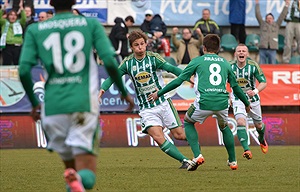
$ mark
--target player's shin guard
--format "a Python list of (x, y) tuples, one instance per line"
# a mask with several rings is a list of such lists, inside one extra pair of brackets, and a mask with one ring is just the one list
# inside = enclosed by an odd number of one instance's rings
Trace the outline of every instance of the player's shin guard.
[(81, 177), (82, 183), (85, 189), (92, 189), (94, 186), (96, 181), (96, 177), (93, 171), (92, 171), (88, 169), (84, 169), (82, 170), (81, 170), (77, 172)]
[(265, 125), (266, 124), (262, 124), (262, 128), (260, 129), (256, 128), (256, 130), (259, 134), (258, 139), (260, 143), (263, 143), (264, 141)]
[(249, 150), (250, 150), (249, 146), (248, 145), (248, 138), (247, 131), (245, 126), (237, 126), (237, 135), (240, 142), (244, 150), (244, 151)]
[(201, 150), (199, 142), (198, 134), (196, 129), (195, 128), (194, 123), (189, 123), (191, 122), (184, 121), (184, 125), (186, 137), (189, 144), (194, 155), (194, 157), (198, 157), (201, 153)]
[(176, 159), (181, 162), (185, 159), (189, 159), (183, 155), (177, 148), (177, 147), (170, 142), (166, 140), (165, 141), (160, 147), (163, 152), (175, 159)]
[(223, 129), (220, 128), (221, 131), (223, 136), (223, 140), (224, 144), (229, 156), (229, 162), (237, 161), (236, 160), (235, 149), (234, 138), (232, 133), (229, 127), (227, 126)]

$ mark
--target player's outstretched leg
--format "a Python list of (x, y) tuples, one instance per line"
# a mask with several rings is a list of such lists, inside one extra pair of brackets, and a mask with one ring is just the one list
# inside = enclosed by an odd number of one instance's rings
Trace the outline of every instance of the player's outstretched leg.
[(259, 134), (258, 139), (260, 143), (260, 145), (262, 152), (266, 154), (268, 151), (268, 145), (264, 137), (265, 129), (265, 124), (262, 124), (262, 128), (260, 129), (256, 128), (256, 129)]
[(177, 147), (170, 142), (166, 140), (165, 141), (160, 147), (161, 150), (168, 155), (173, 158), (176, 159), (182, 163), (181, 167), (179, 168), (183, 168), (182, 169), (187, 166), (189, 166), (186, 164), (189, 164), (188, 158), (183, 155), (178, 149)]

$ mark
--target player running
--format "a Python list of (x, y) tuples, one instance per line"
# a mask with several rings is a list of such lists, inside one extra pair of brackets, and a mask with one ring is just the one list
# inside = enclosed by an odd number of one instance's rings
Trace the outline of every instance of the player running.
[(181, 85), (183, 81), (190, 79), (192, 75), (195, 75), (195, 84), (196, 98), (193, 104), (189, 108), (185, 115), (184, 122), (185, 131), (188, 142), (195, 157), (192, 160), (193, 164), (190, 164), (187, 169), (188, 171), (192, 171), (196, 170), (198, 166), (204, 163), (204, 158), (201, 152), (198, 135), (197, 131), (194, 124), (197, 122), (203, 123), (205, 119), (213, 114), (217, 116), (218, 124), (223, 136), (223, 140), (229, 157), (227, 162), (231, 169), (234, 170), (238, 168), (235, 154), (234, 137), (228, 125), (228, 93), (226, 89), (227, 80), (238, 98), (240, 98), (245, 105), (248, 112), (250, 109), (250, 104), (242, 90), (237, 83), (233, 72), (230, 67), (230, 65), (224, 58), (220, 57), (216, 54), (219, 50), (220, 44), (220, 38), (214, 34), (208, 34), (203, 41), (203, 49), (205, 54), (203, 56), (194, 58), (177, 78), (168, 84), (162, 89), (150, 95), (148, 100), (157, 100), (166, 93)]
[[(247, 46), (243, 44), (239, 44), (236, 48), (235, 53), (236, 60), (231, 62), (231, 67), (236, 77), (238, 83), (249, 100), (251, 100), (251, 108), (252, 108), (248, 114), (253, 120), (256, 129), (259, 134), (258, 138), (262, 152), (267, 154), (268, 150), (268, 145), (264, 137), (265, 130), (265, 126), (262, 121), (262, 114), (260, 102), (260, 98), (258, 93), (265, 89), (267, 85), (265, 76), (262, 70), (256, 62), (248, 58), (249, 52)], [(248, 136), (246, 126), (247, 117), (247, 113), (243, 104), (239, 98), (233, 93), (231, 93), (231, 99), (233, 110), (234, 115), (237, 122), (237, 132), (238, 138), (244, 150), (243, 157), (247, 159), (252, 159), (252, 154), (248, 145)], [(256, 87), (256, 79), (259, 83)]]
[[(125, 58), (120, 65), (119, 69), (122, 75), (128, 74), (134, 85), (140, 109), (139, 114), (141, 118), (142, 128), (142, 132), (150, 135), (157, 143), (163, 152), (182, 163), (181, 168), (187, 168), (187, 167), (191, 161), (180, 152), (177, 147), (166, 139), (163, 132), (164, 127), (168, 128), (175, 139), (184, 140), (186, 139), (179, 116), (171, 100), (167, 95), (160, 97), (157, 101), (153, 102), (147, 100), (148, 95), (156, 91), (156, 89), (161, 89), (164, 85), (161, 75), (157, 70), (164, 70), (172, 73), (178, 76), (182, 71), (182, 70), (166, 62), (158, 53), (154, 53), (150, 51), (146, 51), (147, 43), (147, 35), (141, 31), (132, 31), (128, 38), (133, 54)], [(109, 77), (102, 84), (99, 95), (99, 100), (107, 89), (113, 84)]]
[(31, 70), (33, 66), (37, 65), (37, 59), (41, 60), (47, 73), (47, 79), (45, 85), (45, 97), (41, 111), (42, 127), (45, 133), (47, 140), (47, 149), (51, 151), (56, 151), (64, 163), (66, 169), (64, 174), (67, 185), (67, 191), (78, 192), (82, 192), (86, 189), (92, 189), (96, 181), (96, 170), (100, 128), (99, 125), (99, 105), (97, 101), (98, 85), (98, 68), (93, 56), (93, 48), (96, 49), (106, 68), (109, 74), (119, 87), (122, 94), (130, 104), (131, 109), (134, 105), (133, 100), (126, 91), (119, 74), (116, 61), (114, 57), (114, 50), (108, 38), (102, 25), (97, 20), (75, 15), (70, 11), (76, 0), (51, 0), (50, 3), (55, 9), (56, 15), (49, 20), (30, 25), (27, 30), (19, 64), (19, 71), (20, 79), (32, 105), (32, 115), (34, 120), (40, 119), (39, 111), (40, 106), (33, 92), (33, 85), (31, 75)]

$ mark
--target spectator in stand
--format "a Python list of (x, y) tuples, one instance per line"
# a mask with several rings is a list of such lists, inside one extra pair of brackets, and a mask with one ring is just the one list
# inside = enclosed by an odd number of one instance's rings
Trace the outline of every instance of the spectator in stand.
[(148, 10), (145, 11), (145, 18), (143, 22), (140, 27), (141, 30), (148, 35), (149, 38), (149, 34), (153, 35), (153, 34), (150, 28), (150, 23), (153, 17), (153, 11), (148, 9)]
[(35, 15), (34, 10), (34, 3), (33, 3), (34, 1), (32, 0), (5, 0), (4, 4), (5, 5), (3, 6), (7, 8), (9, 3), (9, 1), (11, 2), (12, 1), (12, 9), (16, 11), (17, 13), (20, 9), (20, 7), (30, 6), (32, 10), (32, 15), (30, 16), (34, 16)]
[(129, 55), (129, 49), (128, 40), (127, 38), (129, 34), (128, 32), (128, 28), (134, 25), (134, 19), (132, 16), (128, 16), (125, 18), (125, 22), (122, 18), (116, 16), (115, 21), (114, 19), (115, 24), (112, 28), (112, 29), (109, 35), (109, 38), (118, 55), (117, 59), (119, 63), (127, 56)]
[(169, 41), (165, 36), (167, 32), (167, 27), (162, 18), (159, 14), (155, 14), (151, 20), (150, 23), (150, 30), (153, 34), (153, 38), (156, 42), (157, 48), (163, 50), (165, 55), (166, 56), (170, 56), (170, 43)]
[(27, 6), (27, 4), (24, 8), (25, 13), (26, 17), (26, 23), (24, 29), (24, 31), (23, 35), (25, 32), (27, 27), (31, 24), (35, 22), (34, 19), (34, 17), (32, 15), (32, 10), (31, 6)]
[(275, 23), (274, 21), (274, 17), (272, 13), (268, 13), (266, 16), (265, 21), (263, 20), (261, 15), (260, 10), (259, 0), (255, 0), (256, 5), (255, 8), (255, 14), (259, 24), (260, 28), (260, 38), (259, 53), (260, 59), (259, 63), (262, 64), (276, 64), (276, 52), (278, 49), (278, 35), (280, 26), (283, 20), (286, 15), (288, 10), (289, 2), (287, 2), (278, 19)]
[(160, 38), (165, 36), (167, 32), (167, 27), (163, 20), (162, 21), (162, 17), (158, 14), (155, 14), (151, 20), (150, 23), (150, 30), (156, 37)]
[[(19, 11), (20, 7), (23, 7), (23, 0), (12, 0), (12, 10), (15, 10), (17, 13)], [(7, 8), (9, 5), (9, 0), (5, 0), (4, 4), (4, 8)]]
[(219, 36), (221, 36), (220, 31), (220, 29), (218, 25), (214, 20), (210, 19), (210, 10), (208, 9), (203, 9), (202, 12), (202, 18), (196, 21), (196, 22), (193, 29), (193, 37), (197, 39), (199, 38), (198, 33), (196, 30), (198, 28), (200, 29), (204, 37), (205, 36), (208, 34), (216, 34)]
[(47, 15), (47, 19), (49, 19), (53, 17), (54, 16), (54, 12), (52, 10), (48, 10), (46, 13)]
[[(147, 43), (147, 50), (150, 51), (157, 52), (158, 47), (159, 48), (162, 48), (161, 44), (162, 44), (161, 38), (162, 38), (164, 32), (165, 34), (167, 30), (165, 24), (162, 20), (160, 16), (156, 16), (156, 21), (153, 21), (152, 20), (154, 16), (153, 11), (149, 9), (145, 11), (145, 18), (143, 22), (140, 27), (141, 30), (148, 36)], [(154, 30), (155, 27), (158, 30)], [(151, 26), (152, 24), (152, 29), (151, 30)]]
[(48, 19), (47, 17), (47, 13), (45, 12), (40, 12), (38, 18), (38, 22), (40, 22), (44, 21)]
[(26, 16), (22, 6), (21, 8), (20, 6), (21, 16), (20, 21), (18, 18), (17, 12), (13, 9), (9, 11), (7, 15), (7, 19), (2, 18), (3, 12), (3, 10), (0, 10), (0, 19), (1, 33), (0, 46), (2, 49), (3, 65), (18, 65), (19, 57), (20, 57), (21, 47), (23, 43), (23, 29), (21, 28), (24, 28), (26, 23)]
[(285, 44), (283, 54), (283, 62), (285, 63), (289, 63), (292, 53), (292, 47), (295, 37), (297, 44), (298, 48), (297, 48), (299, 56), (300, 54), (300, 0), (286, 0), (286, 3), (289, 3), (288, 12), (286, 16), (285, 21), (287, 22), (285, 32)]
[(234, 35), (239, 43), (245, 43), (246, 37), (245, 23), (246, 15), (246, 0), (230, 0), (229, 3), (229, 22), (231, 25), (231, 34)]
[(192, 31), (188, 28), (183, 28), (182, 33), (182, 39), (180, 40), (179, 41), (176, 37), (177, 32), (178, 34), (178, 28), (174, 26), (173, 31), (171, 38), (174, 45), (177, 49), (177, 53), (176, 62), (179, 64), (187, 64), (194, 58), (200, 55), (199, 53), (199, 49), (200, 47), (203, 43), (203, 35), (200, 29), (201, 28), (198, 28), (195, 30), (199, 38), (198, 39), (194, 39), (192, 36)]

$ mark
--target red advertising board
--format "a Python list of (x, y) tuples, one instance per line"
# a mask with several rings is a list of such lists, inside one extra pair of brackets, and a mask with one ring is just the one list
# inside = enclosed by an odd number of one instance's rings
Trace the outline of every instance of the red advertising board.
[[(141, 133), (140, 122), (140, 117), (136, 114), (102, 114), (100, 120), (100, 124), (103, 128), (102, 134), (101, 147), (136, 147), (155, 146), (154, 141), (147, 135)], [(47, 144), (39, 123), (33, 122), (30, 116), (1, 116), (0, 123), (0, 149), (23, 148), (45, 148)], [(299, 114), (264, 114), (263, 122), (266, 124), (266, 139), (270, 145), (300, 145), (299, 138)], [(196, 126), (202, 146), (213, 146), (222, 144), (222, 139), (217, 127), (216, 120), (210, 116), (201, 126), (198, 122)], [(257, 134), (253, 126), (253, 122), (249, 120), (249, 127), (248, 131), (251, 145), (258, 145), (257, 140)], [(179, 141), (174, 139), (169, 132), (165, 130), (165, 134), (166, 138), (177, 145), (187, 145), (186, 141)], [(229, 118), (229, 124), (234, 135), (236, 135), (236, 122), (233, 118)], [(181, 119), (183, 120), (184, 114), (180, 114)]]
[(296, 64), (297, 65), (289, 65), (285, 64), (283, 65), (261, 65), (262, 70), (263, 70), (267, 80), (267, 87), (263, 91), (259, 93), (262, 102), (261, 102), (263, 106), (299, 106), (300, 104), (300, 65)]

